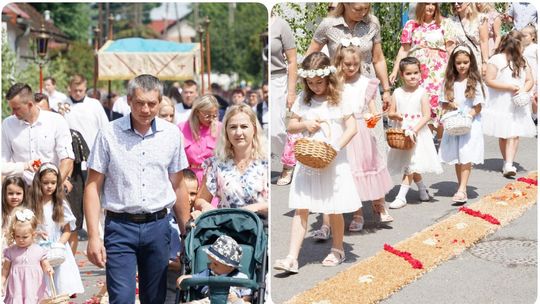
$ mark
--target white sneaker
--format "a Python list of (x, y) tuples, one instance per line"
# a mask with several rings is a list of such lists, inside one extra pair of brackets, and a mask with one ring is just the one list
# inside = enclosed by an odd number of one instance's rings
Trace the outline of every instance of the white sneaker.
[(404, 207), (407, 203), (407, 202), (402, 200), (398, 198), (396, 198), (393, 202), (389, 204), (389, 208), (392, 209), (398, 209)]
[(503, 168), (503, 176), (508, 178), (509, 177), (515, 176), (516, 174), (517, 169), (513, 166), (509, 164), (505, 164)]
[(425, 202), (425, 201), (429, 201), (430, 199), (429, 193), (428, 193), (427, 189), (421, 189), (417, 190), (419, 191), (419, 200)]

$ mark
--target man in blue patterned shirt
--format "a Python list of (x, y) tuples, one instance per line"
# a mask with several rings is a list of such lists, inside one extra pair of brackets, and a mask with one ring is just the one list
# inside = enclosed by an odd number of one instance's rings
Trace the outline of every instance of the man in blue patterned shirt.
[[(84, 197), (84, 210), (86, 217), (89, 237), (87, 252), (90, 261), (100, 267), (106, 266), (107, 286), (111, 303), (135, 303), (136, 275), (137, 269), (139, 274), (140, 303), (164, 303), (166, 295), (166, 276), (169, 256), (170, 234), (167, 212), (172, 208), (176, 215), (181, 231), (185, 232), (185, 224), (189, 218), (189, 208), (188, 195), (183, 182), (181, 170), (188, 166), (180, 131), (176, 126), (156, 117), (163, 92), (163, 86), (156, 77), (149, 75), (140, 75), (129, 82), (127, 99), (132, 113), (110, 123), (98, 133), (88, 161), (89, 172)], [(104, 240), (104, 245), (99, 237), (98, 227), (100, 208), (104, 208), (106, 213)]]

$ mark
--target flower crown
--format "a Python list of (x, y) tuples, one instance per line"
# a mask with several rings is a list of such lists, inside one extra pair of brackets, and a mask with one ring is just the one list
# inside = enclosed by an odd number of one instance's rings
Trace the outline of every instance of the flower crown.
[(325, 77), (331, 74), (332, 73), (334, 73), (338, 70), (333, 66), (327, 66), (327, 67), (319, 69), (313, 70), (309, 70), (299, 69), (298, 72), (298, 76), (302, 77), (303, 78), (313, 78), (318, 76), (321, 77)]
[(29, 221), (34, 217), (34, 212), (29, 209), (22, 209), (24, 210), (19, 210), (15, 212), (15, 217), (16, 217), (18, 221), (22, 222)]
[(355, 37), (351, 38), (344, 38), (340, 39), (340, 44), (344, 47), (354, 46), (359, 47), (361, 46), (361, 41), (359, 37)]

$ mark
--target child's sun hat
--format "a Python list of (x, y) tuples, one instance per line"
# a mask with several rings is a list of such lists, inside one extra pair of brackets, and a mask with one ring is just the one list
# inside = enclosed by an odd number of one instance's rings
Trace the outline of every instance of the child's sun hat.
[(210, 247), (203, 249), (207, 254), (219, 262), (225, 265), (236, 268), (240, 268), (240, 262), (242, 255), (242, 249), (240, 245), (231, 237), (226, 235), (221, 235)]

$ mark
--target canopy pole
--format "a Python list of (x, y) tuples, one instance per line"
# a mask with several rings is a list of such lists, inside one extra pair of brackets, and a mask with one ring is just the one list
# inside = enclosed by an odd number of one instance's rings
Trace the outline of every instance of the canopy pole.
[(211, 69), (210, 42), (210, 32), (209, 30), (210, 20), (208, 16), (207, 15), (204, 21), (204, 25), (206, 30), (206, 46), (207, 66), (207, 82), (209, 90), (211, 90)]
[(200, 55), (201, 69), (200, 73), (201, 81), (201, 95), (204, 95), (205, 91), (204, 72), (204, 54), (203, 41), (202, 37), (203, 37), (204, 30), (200, 25), (197, 30), (199, 34), (200, 50)]
[(94, 66), (93, 93), (93, 98), (97, 98), (98, 97), (97, 88), (98, 68), (98, 60), (99, 40), (100, 30), (97, 26), (94, 30), (94, 46), (95, 50), (94, 55)]

